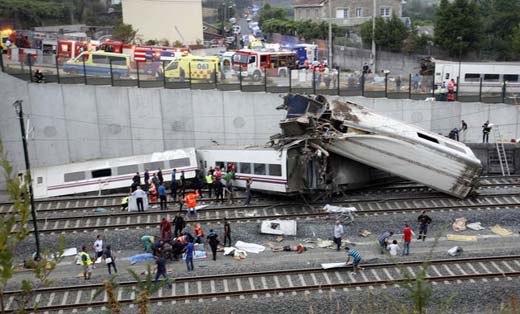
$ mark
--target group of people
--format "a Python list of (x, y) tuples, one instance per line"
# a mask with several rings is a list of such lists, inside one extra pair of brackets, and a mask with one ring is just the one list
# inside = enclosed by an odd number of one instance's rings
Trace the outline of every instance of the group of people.
[(87, 246), (83, 244), (81, 251), (78, 255), (79, 262), (83, 269), (84, 280), (89, 280), (91, 277), (92, 271), (94, 267), (94, 263), (100, 258), (104, 261), (107, 266), (109, 275), (113, 274), (112, 273), (112, 268), (115, 273), (118, 273), (115, 261), (117, 256), (112, 252), (111, 245), (107, 245), (103, 248), (103, 240), (101, 235), (97, 235), (96, 239), (93, 246), (94, 251), (95, 255), (91, 256), (88, 252)]
[(457, 84), (454, 79), (452, 79), (447, 82), (442, 82), (438, 87), (438, 99), (436, 100), (443, 101), (455, 101), (457, 90)]
[[(379, 245), (381, 254), (385, 254), (388, 250), (391, 256), (398, 256), (400, 248), (397, 240), (391, 240), (391, 238), (394, 234), (394, 231), (387, 230), (378, 235), (377, 240)], [(427, 236), (428, 226), (432, 223), (432, 219), (427, 214), (424, 209), (418, 217), (417, 221), (419, 226), (419, 232), (417, 240), (425, 241)], [(347, 256), (347, 264), (353, 257), (353, 275), (359, 271), (363, 269), (359, 266), (362, 259), (361, 255), (357, 250), (347, 246), (345, 249)], [(414, 232), (408, 224), (405, 224), (403, 231), (403, 249), (400, 256), (408, 256), (410, 252), (410, 245)], [(345, 234), (345, 228), (338, 219), (335, 223), (333, 240), (336, 245), (337, 252), (338, 250), (339, 252), (342, 244), (342, 238)]]

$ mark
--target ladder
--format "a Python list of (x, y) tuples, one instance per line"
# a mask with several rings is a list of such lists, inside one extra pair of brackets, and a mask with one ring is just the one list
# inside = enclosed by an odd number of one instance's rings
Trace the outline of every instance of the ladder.
[(510, 171), (507, 159), (507, 157), (503, 141), (500, 132), (498, 125), (494, 128), (496, 129), (496, 133), (495, 140), (497, 152), (498, 157), (501, 170), (503, 176), (510, 176)]

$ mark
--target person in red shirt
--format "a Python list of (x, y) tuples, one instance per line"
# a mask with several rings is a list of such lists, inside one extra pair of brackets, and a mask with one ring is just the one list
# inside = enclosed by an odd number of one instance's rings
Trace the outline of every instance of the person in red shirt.
[(409, 250), (410, 244), (412, 237), (412, 230), (407, 223), (406, 225), (405, 223), (405, 227), (403, 231), (403, 247), (402, 256), (409, 255)]
[(161, 237), (162, 241), (171, 241), (172, 239), (172, 227), (170, 221), (165, 217), (163, 217), (161, 223), (160, 222), (160, 227)]

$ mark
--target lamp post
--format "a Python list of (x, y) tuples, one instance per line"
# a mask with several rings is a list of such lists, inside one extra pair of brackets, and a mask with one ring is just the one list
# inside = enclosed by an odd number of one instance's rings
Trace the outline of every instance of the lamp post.
[[(459, 36), (456, 38), (459, 44), (459, 60), (458, 71), (458, 75), (457, 80), (460, 80), (461, 70), (461, 63), (462, 45), (462, 38), (463, 37)], [(457, 87), (458, 89), (458, 86)]]
[(27, 174), (29, 193), (32, 219), (35, 239), (36, 247), (36, 251), (35, 260), (40, 258), (40, 246), (39, 235), (36, 217), (36, 208), (34, 204), (34, 201), (32, 185), (32, 179), (30, 169), (30, 163), (27, 145), (27, 141), (25, 132), (25, 128), (23, 115), (22, 100), (18, 100), (13, 103), (20, 122), (20, 124), (24, 154), (25, 163)]
[(373, 0), (373, 4), (372, 21), (372, 38), (371, 57), (371, 64), (373, 68), (374, 72), (376, 72), (376, 50), (375, 35), (376, 23), (377, 5), (377, 1)]
[(328, 3), (329, 22), (328, 25), (328, 51), (329, 49), (328, 56), (328, 61), (329, 67), (332, 67), (333, 65), (333, 53), (332, 48), (333, 50), (332, 43), (332, 12), (331, 1), (333, 0), (329, 0)]

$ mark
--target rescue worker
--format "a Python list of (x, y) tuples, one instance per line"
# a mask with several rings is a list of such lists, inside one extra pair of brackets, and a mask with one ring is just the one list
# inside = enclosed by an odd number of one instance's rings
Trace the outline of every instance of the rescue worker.
[(489, 121), (487, 121), (483, 124), (482, 129), (483, 127), (482, 133), (483, 131), (483, 143), (488, 143), (489, 141), (489, 133), (490, 133), (492, 128), (489, 123)]
[(144, 246), (144, 251), (148, 253), (151, 253), (152, 251), (152, 244), (153, 244), (155, 240), (155, 236), (145, 235), (141, 237), (141, 240)]
[(439, 101), (446, 101), (446, 97), (447, 91), (445, 82), (442, 82), (442, 83), (439, 88)]
[[(213, 197), (212, 196), (213, 184), (213, 177), (211, 172), (209, 170), (208, 173), (205, 177), (205, 181), (208, 191), (209, 198)], [(211, 171), (211, 168), (210, 169)]]
[(144, 179), (145, 191), (148, 191), (150, 177), (148, 168), (147, 170), (146, 168), (144, 174)]
[(428, 228), (428, 225), (431, 224), (432, 220), (427, 214), (426, 216), (426, 210), (423, 210), (421, 214), (418, 218), (419, 226), (419, 233), (418, 240), (423, 239), (421, 240), (425, 241)]
[(364, 269), (359, 266), (359, 265), (362, 259), (362, 257), (360, 253), (357, 250), (347, 247), (346, 246), (345, 251), (347, 255), (347, 259), (346, 263), (348, 264), (348, 261), (349, 263), (351, 256), (353, 259), (353, 270), (352, 275), (359, 273), (357, 272)]
[(141, 185), (141, 184), (140, 180), (141, 181), (139, 172), (137, 172), (135, 176), (132, 179), (133, 183), (135, 183), (137, 185)]
[(379, 235), (377, 239), (381, 249), (381, 254), (385, 254), (383, 253), (387, 250), (387, 246), (389, 242), (390, 237), (394, 234), (393, 233), (392, 231), (385, 231)]
[(87, 252), (87, 248), (84, 244), (84, 246), (82, 246), (82, 250), (79, 255), (80, 263), (80, 264), (83, 268), (84, 272), (84, 278), (85, 280), (89, 280), (91, 276), (92, 270), (92, 263), (93, 265), (92, 259), (88, 253)]
[(172, 226), (170, 221), (165, 217), (163, 217), (161, 222), (160, 225), (161, 239), (164, 241), (170, 241), (172, 238)]
[(191, 193), (190, 193), (183, 198), (185, 199), (183, 199), (186, 204), (186, 205), (188, 208), (188, 212), (192, 214), (196, 214), (196, 210), (195, 208), (197, 205), (197, 197), (199, 196), (198, 191), (196, 191)]
[(184, 198), (185, 194), (186, 184), (185, 174), (184, 171), (181, 171), (180, 182), (181, 197)]
[(213, 260), (216, 261), (217, 252), (217, 248), (219, 243), (218, 236), (211, 228), (207, 236), (207, 239), (211, 249), (213, 257)]
[(45, 83), (46, 79), (43, 73), (38, 69), (37, 68), (34, 74), (34, 79), (36, 83)]
[(233, 181), (235, 177), (235, 174), (233, 170), (233, 167), (232, 164), (229, 170), (224, 177), (224, 179), (226, 183), (225, 189), (227, 194), (228, 202), (231, 204), (233, 204)]
[(173, 221), (174, 229), (174, 236), (176, 237), (182, 234), (182, 230), (183, 230), (185, 226), (185, 222), (181, 214), (179, 212), (176, 217), (175, 217)]
[(159, 168), (157, 172), (157, 176), (159, 185), (163, 184), (164, 180), (161, 168)]
[(199, 244), (202, 243), (202, 239), (204, 236), (204, 234), (201, 229), (200, 224), (196, 224), (194, 228), (195, 238), (194, 242)]
[(128, 201), (129, 197), (128, 196), (124, 196), (123, 198), (122, 196), (121, 203), (121, 210), (123, 211), (128, 209), (129, 199)]

